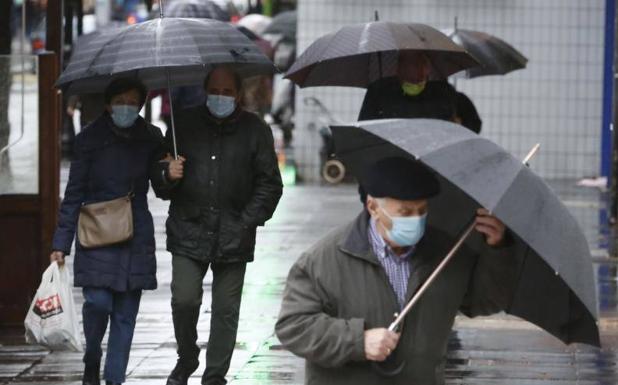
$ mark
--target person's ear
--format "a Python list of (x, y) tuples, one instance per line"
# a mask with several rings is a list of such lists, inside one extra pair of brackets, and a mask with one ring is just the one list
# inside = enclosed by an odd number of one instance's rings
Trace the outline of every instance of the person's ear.
[(376, 199), (370, 196), (367, 196), (366, 204), (367, 210), (372, 217), (373, 217), (377, 216), (378, 212), (378, 203)]
[(240, 104), (242, 100), (243, 92), (242, 88), (238, 90), (237, 91), (235, 99), (237, 104)]

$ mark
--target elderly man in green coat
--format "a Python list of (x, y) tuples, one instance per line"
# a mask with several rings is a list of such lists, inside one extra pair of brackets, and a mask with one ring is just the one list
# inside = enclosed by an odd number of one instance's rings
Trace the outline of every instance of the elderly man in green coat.
[[(407, 316), (399, 333), (385, 329), (393, 320), (394, 313), (399, 312), (451, 248), (455, 240), (446, 233), (426, 225), (429, 198), (439, 194), (439, 183), (434, 175), (420, 163), (402, 158), (388, 158), (378, 162), (367, 170), (361, 181), (368, 194), (366, 209), (351, 223), (329, 235), (300, 257), (290, 271), (275, 332), (285, 348), (306, 359), (305, 384), (411, 384), (424, 385), (443, 384), (445, 359), (448, 339), (458, 310), (469, 316), (492, 314), (508, 307), (516, 281), (518, 261), (508, 250), (505, 225), (482, 208), (477, 211), (477, 236), (488, 248), (479, 255), (469, 248), (463, 247)], [(401, 372), (391, 377), (385, 377), (370, 364), (388, 359), (405, 363)]]

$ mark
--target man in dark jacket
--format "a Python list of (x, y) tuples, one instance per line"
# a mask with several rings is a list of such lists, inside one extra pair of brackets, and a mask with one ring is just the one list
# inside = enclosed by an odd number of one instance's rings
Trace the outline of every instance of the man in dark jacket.
[[(404, 320), (398, 333), (386, 329), (393, 320), (393, 314), (400, 311), (441, 261), (456, 241), (447, 234), (424, 223), (432, 213), (428, 208), (428, 199), (438, 194), (439, 184), (434, 175), (419, 163), (401, 158), (388, 158), (377, 163), (361, 180), (369, 194), (365, 211), (348, 225), (330, 234), (301, 256), (290, 270), (275, 332), (285, 348), (306, 359), (305, 384), (353, 385), (404, 384), (440, 385), (444, 383), (444, 369), (447, 344), (456, 314), (460, 310), (469, 316), (490, 314), (508, 307), (515, 287), (520, 261), (505, 252), (505, 225), (482, 208), (477, 211), (475, 236), (485, 245), (486, 250), (479, 255), (465, 245), (427, 290)], [(382, 362), (391, 356), (395, 363), (405, 362), (402, 372), (386, 378), (371, 366)]]
[(170, 162), (166, 174), (169, 184), (154, 187), (158, 195), (171, 201), (167, 223), (167, 248), (173, 255), (172, 300), (173, 321), (178, 348), (178, 363), (167, 380), (168, 385), (186, 384), (188, 378), (199, 366), (196, 328), (203, 294), (202, 281), (209, 267), (213, 270), (211, 327), (206, 358), (206, 370), (202, 378), (202, 384), (224, 384), (235, 344), (246, 263), (253, 260), (257, 228), (270, 219), (282, 194), (282, 184), (270, 128), (256, 115), (243, 110), (239, 105), (241, 82), (237, 74), (229, 68), (219, 67), (210, 72), (204, 83), (207, 94), (206, 104), (182, 111), (176, 115), (176, 132), (178, 151), (183, 156)]
[(453, 121), (456, 114), (456, 96), (454, 88), (444, 80), (430, 80), (431, 70), (431, 63), (425, 54), (414, 52), (403, 52), (399, 54), (397, 76), (380, 79), (369, 85), (363, 103), (358, 120), (384, 119), (395, 118), (432, 118)]

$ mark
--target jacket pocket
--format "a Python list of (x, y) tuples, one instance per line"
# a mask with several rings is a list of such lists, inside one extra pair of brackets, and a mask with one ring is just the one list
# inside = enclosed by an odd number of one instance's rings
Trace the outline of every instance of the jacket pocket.
[(199, 207), (189, 206), (170, 206), (169, 216), (166, 222), (166, 229), (169, 243), (170, 240), (172, 243), (184, 245), (191, 247), (195, 247), (200, 237), (202, 230), (201, 211)]
[(219, 239), (221, 251), (225, 254), (237, 254), (250, 251), (252, 247), (252, 229), (247, 226), (242, 220), (240, 214), (234, 211), (229, 211), (227, 210), (222, 212), (221, 218)]

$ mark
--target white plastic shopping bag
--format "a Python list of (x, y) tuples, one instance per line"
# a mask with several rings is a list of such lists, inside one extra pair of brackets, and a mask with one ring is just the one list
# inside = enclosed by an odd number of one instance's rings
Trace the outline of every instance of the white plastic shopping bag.
[(26, 343), (43, 345), (53, 350), (65, 350), (82, 351), (82, 346), (80, 340), (80, 331), (73, 297), (68, 269), (64, 267), (59, 267), (55, 261), (44, 272), (41, 283), (32, 302), (24, 322), (26, 333)]

